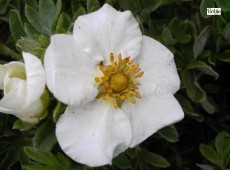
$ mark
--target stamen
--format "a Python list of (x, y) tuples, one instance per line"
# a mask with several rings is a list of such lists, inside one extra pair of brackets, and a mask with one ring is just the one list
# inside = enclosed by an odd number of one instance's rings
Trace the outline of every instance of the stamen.
[(139, 93), (135, 91), (135, 96), (138, 98), (142, 98), (140, 94)]
[(114, 60), (114, 58), (113, 53), (110, 53), (110, 62), (113, 62)]
[(115, 99), (113, 105), (113, 106), (116, 110), (118, 107), (118, 105)]
[(130, 102), (133, 104), (137, 103), (135, 102), (137, 101), (133, 98), (130, 98)]
[(137, 78), (138, 77), (142, 77), (144, 73), (145, 72), (139, 72), (138, 75), (134, 76)]
[(120, 53), (117, 57), (117, 61), (115, 61), (114, 54), (110, 52), (110, 64), (105, 66), (102, 60), (98, 65), (103, 74), (103, 76), (95, 78), (95, 83), (99, 83), (98, 90), (98, 94), (95, 99), (101, 99), (106, 102), (111, 102), (111, 103), (115, 109), (121, 106), (125, 100), (128, 100), (130, 103), (135, 104), (136, 102), (135, 97), (140, 99), (142, 98), (140, 94), (138, 92), (138, 87), (136, 86), (140, 85), (140, 84), (137, 79), (138, 78), (143, 76), (144, 72), (140, 72), (141, 68), (140, 70), (139, 64), (135, 64), (133, 58), (132, 60), (129, 56), (123, 59), (121, 54)]
[(100, 78), (96, 77), (95, 80), (96, 82), (100, 82)]

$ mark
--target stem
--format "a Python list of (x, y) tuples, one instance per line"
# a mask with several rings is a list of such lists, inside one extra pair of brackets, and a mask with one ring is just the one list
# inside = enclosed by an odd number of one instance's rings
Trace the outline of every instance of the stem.
[(0, 53), (1, 53), (5, 55), (9, 56), (14, 59), (17, 60), (21, 60), (22, 58), (22, 56), (12, 50), (6, 46), (4, 44), (0, 43)]

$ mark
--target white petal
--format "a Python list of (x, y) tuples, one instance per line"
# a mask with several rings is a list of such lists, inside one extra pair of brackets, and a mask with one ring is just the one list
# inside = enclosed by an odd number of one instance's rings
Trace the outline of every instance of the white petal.
[(132, 123), (133, 137), (130, 147), (133, 147), (137, 145), (156, 132), (160, 129), (164, 127), (179, 121), (184, 117), (184, 114), (181, 107), (177, 101), (171, 93), (161, 89), (162, 88), (158, 88), (156, 92), (151, 94), (150, 96), (138, 100), (136, 104), (131, 104), (127, 102), (123, 104), (122, 109), (124, 112), (128, 114)]
[(98, 67), (96, 61), (91, 59), (84, 53), (71, 35), (64, 35), (58, 34), (60, 35), (55, 35), (51, 37), (51, 43), (48, 48), (45, 54), (44, 63), (46, 73), (47, 77), (47, 86), (57, 99), (68, 105), (77, 105), (81, 103), (85, 103), (94, 99), (97, 94), (97, 88), (94, 87), (95, 83), (95, 79), (94, 79), (97, 74)]
[[(24, 53), (25, 64), (18, 62), (11, 62), (4, 65), (5, 73), (3, 80), (4, 90), (4, 95), (0, 102), (0, 111), (7, 114), (11, 114), (16, 116), (24, 121), (32, 123), (38, 122), (39, 119), (38, 116), (42, 111), (44, 107), (40, 98), (43, 92), (45, 85), (45, 75), (44, 70), (41, 63), (39, 59), (27, 53)], [(24, 73), (26, 76), (26, 80), (20, 78)]]
[(8, 86), (10, 86), (10, 91), (4, 95), (2, 99), (0, 101), (0, 112), (14, 115), (24, 121), (31, 123), (37, 123), (39, 119), (38, 117), (38, 113), (39, 115), (43, 109), (43, 107), (42, 103), (40, 99), (38, 99), (32, 103), (28, 106), (27, 106), (25, 102), (26, 100), (26, 82), (23, 80), (16, 78), (11, 78), (10, 81), (7, 81)]
[[(9, 79), (4, 81), (8, 85), (6, 85), (5, 89), (10, 90), (3, 97), (0, 101), (0, 112), (8, 114), (11, 114), (19, 118), (24, 121), (31, 123), (36, 123), (40, 120), (38, 115), (42, 112), (44, 108), (42, 102), (39, 98), (34, 101), (29, 105), (26, 105), (25, 100), (26, 102), (26, 82), (27, 81), (16, 78), (8, 78)], [(6, 76), (5, 79), (7, 79), (7, 78)]]
[(136, 60), (136, 62), (140, 64), (140, 68), (144, 71), (144, 75), (140, 78), (138, 79), (141, 84), (139, 87), (139, 90), (140, 94), (144, 95), (148, 95), (152, 92), (159, 86), (163, 87), (169, 90), (174, 94), (177, 90), (179, 90), (180, 85), (180, 81), (174, 61), (173, 54), (163, 45), (157, 41), (149, 37), (145, 36), (143, 36), (142, 46), (141, 51), (139, 56)]
[(129, 57), (135, 58), (139, 53), (140, 48), (141, 44), (142, 36), (138, 23), (132, 15), (130, 11), (120, 12), (116, 10), (108, 4), (106, 4), (97, 11), (90, 14), (85, 15), (78, 17), (76, 21), (75, 21), (73, 33), (75, 38), (78, 43), (80, 43), (85, 52), (90, 56), (99, 60), (105, 60), (109, 61), (109, 55), (112, 51), (116, 56), (120, 53), (125, 57), (131, 56)]
[[(25, 74), (25, 67), (24, 63), (20, 62), (16, 62), (14, 61), (9, 63), (8, 63), (4, 65), (3, 66), (5, 70), (4, 76), (3, 79), (3, 85), (4, 95), (5, 95), (11, 90), (17, 87), (17, 85), (18, 81), (22, 81), (25, 82), (25, 80), (20, 79), (17, 77), (16, 79), (15, 75), (18, 76), (16, 75), (21, 75)], [(21, 87), (21, 88), (25, 88), (23, 87), (25, 86)]]
[(95, 101), (81, 107), (76, 107), (68, 106), (64, 114), (59, 118), (56, 127), (56, 135), (59, 143), (64, 152), (74, 160), (92, 167), (97, 166), (101, 166), (107, 164), (111, 164), (112, 158), (122, 152), (129, 147), (131, 140), (131, 129), (130, 122), (127, 116), (119, 109), (114, 109), (111, 105), (107, 105), (99, 101)]
[(10, 78), (8, 74), (6, 74), (6, 76), (4, 78), (4, 95), (8, 94), (11, 91), (17, 88), (19, 93), (20, 92), (20, 90), (23, 95), (24, 96), (26, 95), (25, 91), (26, 81), (18, 78)]
[(4, 65), (5, 69), (6, 68), (7, 73), (11, 75), (12, 74), (15, 72), (21, 72), (25, 73), (25, 67), (24, 63), (16, 61), (12, 61), (12, 62), (5, 64)]
[(25, 64), (26, 74), (26, 102), (25, 100), (26, 106), (28, 106), (42, 96), (43, 93), (45, 88), (46, 79), (44, 70), (41, 62), (38, 58), (31, 54), (29, 53), (25, 53), (24, 51), (23, 56)]

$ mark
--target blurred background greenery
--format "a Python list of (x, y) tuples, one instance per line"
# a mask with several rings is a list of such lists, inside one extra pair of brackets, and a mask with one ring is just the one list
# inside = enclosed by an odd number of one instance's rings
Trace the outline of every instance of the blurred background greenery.
[[(194, 170), (198, 169), (209, 170), (230, 170), (230, 75), (230, 0), (106, 0), (32, 0), (0, 0), (0, 64), (22, 59), (21, 52), (26, 51), (38, 56), (42, 60), (52, 34), (61, 33), (71, 34), (74, 22), (78, 16), (92, 12), (100, 8), (104, 3), (108, 3), (120, 10), (131, 10), (139, 23), (142, 33), (158, 40), (170, 49), (174, 54), (177, 67), (181, 80), (181, 89), (175, 95), (182, 106), (185, 113), (185, 118), (175, 125), (164, 128), (149, 138), (138, 147), (126, 151), (113, 160), (113, 165), (95, 168), (99, 170), (131, 169), (136, 170), (160, 169), (179, 170)], [(93, 169), (74, 162), (63, 153), (57, 143), (54, 132), (56, 119), (63, 111), (65, 107), (51, 96), (49, 106), (43, 120), (38, 124), (33, 126), (24, 123), (10, 115), (0, 114), (0, 170), (7, 170), (72, 170), (88, 170)], [(221, 15), (207, 16), (207, 9), (213, 7), (221, 8)]]

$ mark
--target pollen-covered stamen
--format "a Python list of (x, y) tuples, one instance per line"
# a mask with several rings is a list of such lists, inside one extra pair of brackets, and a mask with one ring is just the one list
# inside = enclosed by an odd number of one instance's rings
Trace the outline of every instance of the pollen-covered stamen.
[(125, 100), (129, 101), (131, 103), (135, 105), (136, 101), (133, 97), (140, 98), (141, 98), (141, 96), (138, 92), (138, 88), (137, 86), (141, 84), (137, 81), (137, 78), (139, 78), (143, 76), (144, 72), (140, 72), (141, 68), (140, 70), (139, 64), (135, 64), (133, 59), (130, 59), (130, 57), (127, 57), (123, 59), (121, 54), (119, 54), (116, 62), (113, 53), (111, 53), (110, 56), (110, 64), (105, 66), (102, 60), (99, 64), (99, 69), (103, 72), (103, 76), (95, 78), (96, 83), (99, 83), (98, 90), (99, 91), (97, 96), (95, 97), (98, 99), (102, 98), (104, 101), (108, 101), (112, 103), (113, 107), (116, 108), (120, 107)]

